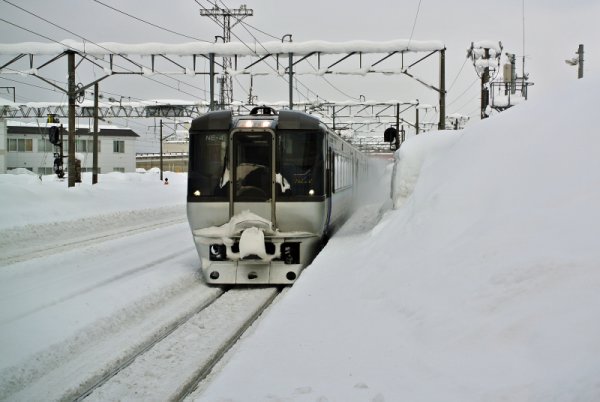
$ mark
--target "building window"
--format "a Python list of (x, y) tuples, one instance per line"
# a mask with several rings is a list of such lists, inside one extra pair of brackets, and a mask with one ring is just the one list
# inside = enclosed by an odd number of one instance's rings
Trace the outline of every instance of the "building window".
[[(76, 143), (76, 152), (92, 153), (93, 151), (93, 140), (83, 140), (77, 139), (75, 145)], [(98, 152), (100, 152), (101, 146), (100, 147), (101, 142), (99, 140), (98, 143)]]
[(7, 141), (7, 146), (8, 152), (33, 152), (33, 140), (31, 139), (17, 138), (19, 139), (12, 139), (8, 138)]
[(125, 151), (125, 142), (122, 140), (117, 140), (113, 141), (113, 152), (116, 153), (124, 153)]
[[(93, 167), (82, 167), (81, 170), (82, 173), (93, 173)], [(97, 170), (98, 174), (102, 173), (101, 172), (101, 170), (99, 166)]]
[(125, 168), (121, 167), (114, 167), (113, 170), (115, 172), (125, 173)]
[(50, 175), (54, 174), (54, 171), (52, 167), (38, 167), (37, 169), (37, 173), (41, 175)]
[(37, 151), (41, 153), (50, 152), (54, 152), (55, 146), (47, 139), (38, 139)]

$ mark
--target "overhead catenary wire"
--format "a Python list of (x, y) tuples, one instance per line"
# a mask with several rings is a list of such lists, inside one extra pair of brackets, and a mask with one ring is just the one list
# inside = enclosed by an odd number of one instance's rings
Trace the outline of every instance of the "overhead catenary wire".
[[(0, 79), (6, 80), (12, 82), (31, 87), (45, 90), (59, 93), (64, 94), (55, 87), (45, 87), (38, 85), (25, 82), (13, 79), (12, 78), (0, 77)], [(145, 101), (144, 99), (138, 98), (134, 96), (129, 96), (109, 91), (103, 90), (100, 93), (100, 98), (104, 95), (110, 95), (122, 98), (126, 98), (131, 99), (137, 101)], [(66, 85), (68, 83), (50, 79), (47, 80), (56, 84)]]
[[(25, 31), (54, 43), (60, 44), (70, 50), (77, 52), (77, 50), (48, 36), (27, 27), (22, 26), (0, 18), (1, 21), (17, 28)], [(9, 1), (3, 0), (8, 4), (12, 5), (21, 10), (51, 25), (78, 37), (87, 42), (94, 43), (94, 42), (65, 28), (55, 24), (25, 9), (14, 4)], [(142, 77), (151, 81), (174, 90), (190, 96), (197, 99), (199, 94), (194, 94), (155, 79), (145, 76)], [(4, 79), (37, 88), (60, 93), (64, 102), (65, 93), (54, 88), (49, 88), (11, 79), (0, 77)], [(143, 124), (126, 118), (114, 117), (109, 119), (124, 120), (128, 126), (129, 123), (138, 125), (140, 127), (147, 127)], [(206, 94), (206, 90), (170, 77), (166, 77), (174, 80), (179, 85), (183, 84), (199, 90)], [(101, 91), (105, 94), (109, 94), (121, 97), (142, 101), (142, 99), (130, 96), (125, 96), (107, 91)], [(126, 67), (122, 67), (115, 63), (116, 66), (129, 71)], [(109, 51), (111, 50), (97, 44), (95, 44)], [(51, 79), (45, 81), (60, 82)], [(4, 67), (8, 70), (16, 70)], [(107, 119), (101, 119), (106, 121), (110, 123)], [(61, 84), (66, 85), (66, 83)]]
[(464, 61), (462, 65), (447, 91), (450, 92), (454, 86), (458, 79), (466, 64), (466, 63), (469, 59), (467, 56)]
[(466, 107), (468, 107), (470, 104), (478, 99), (480, 95), (479, 94), (472, 97), (467, 101), (463, 103), (460, 107), (456, 108), (454, 113), (458, 113), (463, 109)]
[(450, 106), (460, 99), (473, 85), (479, 81), (479, 79), (477, 76), (468, 87), (459, 95), (451, 102), (447, 104), (447, 107)]
[[(109, 52), (113, 53), (111, 50), (70, 30), (48, 20), (7, 0), (1, 0), (15, 7), (26, 13), (31, 15), (49, 24), (73, 35), (83, 40), (93, 44)], [(76, 50), (54, 39), (29, 29), (5, 20), (5, 19), (0, 18), (0, 20), (4, 22), (46, 39), (75, 51)], [(143, 75), (142, 77), (180, 92), (193, 97), (197, 97), (197, 95), (189, 93), (178, 88), (173, 87), (167, 84)], [(158, 74), (175, 81), (179, 84), (183, 84), (195, 89), (201, 90), (205, 95), (208, 91), (177, 79), (158, 72)], [(133, 71), (118, 65), (117, 66), (127, 71), (131, 72)], [(140, 66), (147, 68), (145, 65), (140, 64)]]
[[(246, 43), (237, 35), (233, 31), (231, 34), (243, 44), (247, 48), (256, 55), (256, 52)], [(267, 63), (264, 63), (268, 66), (275, 72), (285, 81), (289, 84), (289, 82), (287, 78), (280, 75), (278, 71), (274, 67)], [(313, 91), (300, 81), (296, 77), (296, 82), (300, 84), (314, 95), (318, 97), (319, 95)], [(267, 50), (261, 42), (257, 40), (257, 38), (248, 31), (249, 34), (256, 40), (257, 44), (261, 47), (266, 51)], [(202, 4), (198, 0), (194, 0), (199, 6), (208, 11), (208, 9)], [(223, 25), (220, 21), (215, 18), (211, 18), (221, 27), (223, 27)], [(226, 9), (230, 9), (226, 6), (225, 4)], [(302, 96), (304, 94), (298, 93)], [(214, 6), (216, 7), (216, 1)], [(310, 99), (304, 97), (308, 100)], [(275, 57), (271, 55), (273, 58)]]
[[(77, 50), (58, 41), (29, 29), (16, 24), (12, 23), (0, 18), (0, 21), (2, 21), (33, 34), (49, 40), (62, 46), (65, 46), (71, 50), (76, 51)], [(175, 90), (193, 97), (198, 97), (195, 95), (187, 92), (175, 87), (169, 85), (165, 83), (151, 78), (146, 76), (142, 76), (149, 80)], [(131, 71), (124, 67), (118, 66), (124, 69), (131, 72)], [(202, 91), (207, 92), (206, 90), (202, 89)], [(88, 41), (92, 44), (94, 42)]]
[[(249, 27), (263, 34), (264, 35), (277, 40), (281, 40), (281, 38), (264, 31), (241, 19), (234, 16), (240, 24), (244, 26), (245, 30), (253, 37), (255, 41), (260, 44), (260, 41), (251, 33), (250, 33), (246, 27)], [(337, 87), (326, 78), (325, 76), (320, 77), (330, 86), (335, 90), (344, 96), (351, 99), (357, 100), (358, 98), (348, 94)], [(307, 60), (308, 63), (316, 72), (317, 70), (311, 62)], [(223, 6), (227, 7), (223, 0), (219, 0)], [(305, 88), (309, 89), (301, 81), (297, 81), (302, 85), (306, 87)], [(318, 97), (319, 95), (313, 92), (314, 95)]]
[(136, 16), (121, 10), (115, 7), (98, 0), (92, 0), (92, 1), (112, 10), (134, 19), (146, 24), (162, 30), (178, 36), (202, 42), (210, 43), (210, 41), (185, 34), (181, 33), (148, 21)]
[(410, 37), (408, 42), (408, 46), (410, 46), (410, 42), (411, 42), (413, 37), (419, 14), (422, 0), (419, 0), (419, 1), (416, 13), (411, 31)]
[[(257, 53), (247, 44), (242, 40), (234, 33), (230, 33), (237, 39), (247, 48), (255, 54)], [(215, 18), (209, 14), (208, 17), (218, 25), (222, 28), (224, 28), (224, 25), (216, 18)], [(207, 11), (209, 10), (202, 4), (197, 0), (194, 0), (201, 8)], [(273, 67), (267, 63), (266, 63), (273, 71), (277, 73), (277, 70)], [(283, 77), (282, 78), (287, 82), (287, 81), (288, 80)]]

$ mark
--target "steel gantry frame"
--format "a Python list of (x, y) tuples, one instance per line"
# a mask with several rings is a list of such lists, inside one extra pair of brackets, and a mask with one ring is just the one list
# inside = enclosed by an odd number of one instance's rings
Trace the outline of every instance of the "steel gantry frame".
[[(294, 109), (293, 80), (295, 75), (310, 74), (321, 76), (328, 74), (353, 75), (380, 74), (392, 75), (397, 74), (408, 76), (430, 89), (436, 91), (439, 97), (439, 129), (445, 129), (445, 46), (439, 41), (396, 40), (384, 42), (357, 41), (336, 43), (320, 41), (302, 42), (272, 42), (251, 46), (244, 43), (210, 43), (198, 42), (179, 44), (161, 44), (155, 43), (141, 44), (95, 43), (66, 40), (59, 43), (24, 43), (0, 44), (0, 57), (15, 56), (7, 61), (0, 61), (0, 74), (17, 74), (34, 76), (66, 94), (68, 98), (69, 142), (68, 169), (73, 172), (75, 164), (74, 150), (76, 105), (78, 99), (83, 100), (85, 90), (114, 75), (172, 75), (181, 74), (190, 76), (209, 75), (209, 110), (215, 110), (217, 105), (215, 101), (215, 86), (216, 66), (224, 67), (214, 60), (218, 57), (231, 57), (234, 61), (230, 74), (253, 74), (252, 68), (262, 62), (275, 58), (277, 66), (273, 73), (287, 78), (289, 86), (289, 109)], [(411, 72), (411, 68), (434, 55), (439, 53), (439, 86), (428, 83)], [(40, 74), (40, 70), (63, 58), (67, 58), (68, 81), (65, 89)], [(75, 70), (84, 62), (101, 68), (105, 75), (86, 84), (75, 84)], [(172, 71), (158, 70), (155, 62), (157, 58), (164, 60), (176, 70)], [(427, 53), (423, 57), (409, 64), (405, 64), (406, 53)], [(383, 62), (399, 56), (400, 64), (393, 68), (377, 67)], [(351, 58), (358, 59), (358, 68), (342, 69), (341, 63)], [(316, 68), (310, 63), (312, 70), (298, 71), (300, 63), (307, 62), (312, 58), (316, 58)], [(369, 54), (384, 55), (374, 62), (363, 64), (363, 56)], [(134, 60), (132, 56), (149, 57), (151, 62), (150, 68)], [(339, 55), (336, 61), (322, 65), (323, 55)], [(198, 59), (208, 60), (208, 71), (198, 70)], [(51, 58), (36, 67), (33, 60), (40, 56)], [(240, 60), (250, 56), (254, 61), (240, 68)], [(24, 59), (29, 60), (28, 68), (23, 69), (15, 68)], [(74, 175), (69, 175), (68, 187), (76, 185)], [(287, 65), (280, 69), (280, 59), (287, 60)], [(125, 62), (127, 67), (116, 65), (115, 60)], [(175, 55), (186, 61), (174, 61)], [(274, 74), (268, 72), (260, 74)]]

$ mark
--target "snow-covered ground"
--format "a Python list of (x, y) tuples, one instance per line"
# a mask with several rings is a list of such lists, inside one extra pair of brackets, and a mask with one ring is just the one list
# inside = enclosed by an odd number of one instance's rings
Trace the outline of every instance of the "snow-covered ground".
[(534, 99), (489, 120), (470, 125), (460, 133), (441, 132), (425, 134), (407, 141), (399, 152), (395, 202), (397, 209), (386, 213), (377, 225), (361, 234), (348, 230), (335, 236), (286, 296), (241, 344), (226, 366), (214, 377), (208, 387), (195, 395), (199, 401), (550, 401), (600, 401), (600, 193), (600, 138), (595, 120), (599, 81), (581, 80), (544, 99)]
[[(600, 140), (594, 118), (600, 82), (587, 79), (576, 82), (543, 99), (534, 99), (485, 121), (473, 124), (460, 132), (427, 133), (408, 140), (398, 152), (393, 201), (361, 207), (298, 280), (238, 344), (226, 360), (189, 399), (201, 401), (591, 401), (600, 400), (600, 157)], [(93, 187), (85, 174), (83, 183), (72, 189), (50, 177), (0, 174), (0, 250), (28, 249), (25, 243), (64, 231), (114, 236), (99, 245), (57, 254), (41, 251), (37, 259), (0, 263), (0, 388), (18, 389), (23, 376), (41, 376), (37, 370), (52, 364), (53, 345), (76, 355), (83, 337), (110, 334), (110, 328), (127, 326), (162, 298), (178, 296), (180, 306), (187, 300), (178, 289), (204, 289), (196, 275), (198, 263), (187, 224), (173, 222), (123, 238), (122, 231), (149, 221), (184, 217), (185, 175), (168, 174), (170, 185), (164, 186), (154, 173), (100, 175), (100, 183)], [(37, 393), (63, 387), (65, 383), (48, 381)], [(9, 368), (25, 360), (27, 371), (15, 372)], [(82, 293), (87, 295), (83, 304), (68, 304)], [(113, 311), (122, 311), (120, 322), (111, 317)], [(21, 399), (38, 394), (21, 390)], [(173, 306), (163, 313), (182, 312)], [(75, 238), (65, 234), (68, 246)], [(161, 264), (161, 257), (176, 264)], [(159, 261), (146, 268), (144, 261)]]

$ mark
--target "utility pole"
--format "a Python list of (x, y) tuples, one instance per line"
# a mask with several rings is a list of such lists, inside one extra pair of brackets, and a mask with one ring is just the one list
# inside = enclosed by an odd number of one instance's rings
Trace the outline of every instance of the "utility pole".
[(578, 67), (578, 79), (579, 79), (583, 78), (583, 74), (584, 52), (584, 46), (583, 44), (579, 44), (578, 49), (576, 53), (579, 57), (572, 58), (564, 61), (569, 65), (573, 66), (577, 65)]
[(440, 84), (439, 107), (439, 117), (438, 130), (445, 130), (446, 112), (446, 98), (445, 67), (445, 48), (440, 53)]
[[(487, 42), (472, 43), (470, 48), (468, 50), (467, 57), (471, 58), (477, 74), (481, 79), (481, 119), (486, 119), (488, 115), (486, 110), (489, 104), (489, 82), (497, 76), (500, 65), (500, 60), (503, 47), (501, 42), (499, 42), (497, 47), (493, 43), (485, 41)], [(491, 62), (494, 58), (495, 62)]]
[(418, 106), (416, 107), (415, 108), (415, 115), (416, 113), (415, 120), (415, 124), (416, 134), (414, 135), (418, 135), (420, 131), (419, 126), (420, 126), (419, 117), (419, 110)]
[(68, 187), (75, 187), (76, 180), (75, 163), (75, 104), (76, 100), (75, 71), (75, 54), (72, 50), (67, 52), (68, 60), (68, 136)]
[[(489, 82), (490, 78), (489, 70), (489, 66), (486, 66), (483, 70), (481, 77), (481, 105), (480, 118), (484, 119), (488, 117), (486, 111), (487, 107), (489, 103), (489, 91), (486, 84)], [(489, 60), (489, 48), (484, 48), (484, 53), (483, 60)]]
[(160, 180), (163, 181), (163, 122), (161, 118), (160, 120), (160, 132), (159, 130), (160, 136)]
[(579, 57), (578, 60), (578, 79), (584, 78), (583, 77), (583, 73), (584, 53), (584, 45), (580, 43), (578, 49), (577, 53)]
[(98, 103), (99, 93), (98, 95), (99, 88), (99, 84), (95, 82), (94, 87), (94, 103), (93, 118), (94, 122), (93, 131), (93, 156), (92, 179), (92, 184), (97, 184), (98, 180)]
[[(219, 8), (215, 1), (215, 6), (211, 9), (200, 9), (200, 16), (207, 16), (214, 20), (223, 27), (223, 38), (225, 44), (231, 42), (231, 29), (245, 18), (253, 15), (253, 10), (246, 7), (246, 5), (241, 5), (239, 9), (225, 9)], [(222, 109), (225, 104), (230, 105), (233, 100), (233, 88), (232, 79), (229, 70), (232, 69), (231, 57), (223, 57), (223, 70), (222, 75), (218, 80), (221, 85), (220, 99)], [(234, 17), (236, 20), (232, 26), (230, 17)]]

